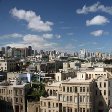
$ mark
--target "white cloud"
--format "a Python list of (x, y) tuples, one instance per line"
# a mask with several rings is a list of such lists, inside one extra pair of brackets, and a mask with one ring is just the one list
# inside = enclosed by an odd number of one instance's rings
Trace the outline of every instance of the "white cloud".
[(16, 33), (12, 33), (12, 34), (0, 35), (0, 38), (20, 38), (24, 36), (21, 34)]
[(104, 35), (106, 33), (102, 30), (97, 30), (90, 33), (90, 34), (96, 37)]
[(43, 34), (43, 37), (47, 39), (52, 39), (54, 35), (52, 34)]
[(112, 15), (112, 6), (105, 6), (103, 5), (99, 2), (98, 2), (90, 6), (87, 6), (85, 5), (81, 8), (83, 9), (78, 9), (75, 11), (79, 14), (86, 14), (99, 11), (107, 13), (111, 15)]
[(28, 22), (28, 28), (36, 31), (43, 32), (51, 31), (52, 30), (51, 26), (54, 24), (52, 22), (48, 21), (45, 22), (40, 19), (42, 18), (38, 15), (36, 15), (36, 13), (32, 11), (27, 11), (20, 9), (22, 10), (19, 10), (15, 8), (13, 8), (10, 12), (12, 15), (13, 16), (21, 20), (24, 20)]
[(30, 45), (34, 48), (37, 49), (50, 49), (56, 47), (57, 44), (46, 40), (45, 39), (43, 36), (38, 35), (26, 34), (28, 35), (24, 35), (22, 39), (23, 40), (17, 43), (16, 42), (14, 43), (10, 43), (5, 46), (18, 47), (26, 47)]
[(59, 39), (61, 38), (61, 35), (55, 35), (56, 38)]
[(106, 17), (99, 15), (96, 16), (92, 19), (91, 20), (87, 20), (86, 23), (87, 26), (94, 25), (103, 25), (107, 23), (109, 23), (109, 21)]
[(11, 43), (4, 45), (7, 46), (18, 48), (24, 48), (29, 46), (27, 44), (19, 43)]

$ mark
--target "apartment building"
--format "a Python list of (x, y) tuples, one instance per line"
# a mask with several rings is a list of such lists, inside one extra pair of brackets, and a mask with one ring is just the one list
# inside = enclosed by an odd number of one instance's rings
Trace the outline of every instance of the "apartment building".
[(0, 101), (3, 101), (4, 103), (1, 102), (0, 105), (2, 105), (0, 108), (0, 112), (3, 112), (1, 111), (6, 112), (27, 112), (26, 109), (26, 105), (25, 101), (26, 103), (25, 94), (25, 84), (21, 85), (22, 84), (16, 84), (18, 83), (14, 80), (11, 80), (10, 84), (9, 82), (4, 82), (0, 83)]
[(55, 82), (50, 85), (49, 85), (45, 88), (49, 95), (48, 97), (41, 97), (40, 102), (40, 104), (41, 112), (104, 112), (108, 111), (110, 105), (112, 105), (112, 77), (110, 73), (104, 70), (106, 69), (103, 68), (94, 68), (96, 69), (84, 70), (77, 72), (77, 77), (75, 78), (69, 79), (65, 81)]
[(41, 112), (93, 112), (94, 110), (94, 103), (95, 103), (93, 99), (95, 94), (93, 90), (94, 90), (95, 84), (94, 80), (90, 79), (86, 80), (85, 78), (86, 78), (83, 74), (79, 74), (81, 75), (81, 78), (75, 78), (69, 79), (65, 81), (56, 82), (46, 87), (46, 91), (48, 92), (49, 96), (45, 98), (46, 97), (41, 97), (40, 104)]
[(16, 60), (12, 59), (8, 59), (0, 58), (0, 70), (2, 71), (13, 72), (17, 71), (17, 66), (18, 62)]

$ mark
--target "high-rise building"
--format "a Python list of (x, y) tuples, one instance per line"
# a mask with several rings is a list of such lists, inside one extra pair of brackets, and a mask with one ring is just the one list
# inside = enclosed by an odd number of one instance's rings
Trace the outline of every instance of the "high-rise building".
[(28, 56), (31, 56), (32, 54), (32, 47), (30, 46), (28, 46)]

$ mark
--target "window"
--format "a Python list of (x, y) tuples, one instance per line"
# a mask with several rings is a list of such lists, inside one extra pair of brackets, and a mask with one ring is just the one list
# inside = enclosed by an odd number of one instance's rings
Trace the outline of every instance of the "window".
[(21, 105), (20, 110), (23, 111), (23, 106), (22, 107)]
[(20, 101), (21, 99), (21, 103), (23, 103), (23, 99), (21, 97)]
[(69, 101), (69, 96), (67, 96), (67, 101)]
[(21, 96), (23, 91), (21, 90), (20, 90), (20, 94)]
[(63, 101), (66, 101), (66, 97), (67, 96), (63, 95)]
[(104, 82), (104, 87), (106, 87), (106, 82)]
[(83, 102), (86, 102), (86, 98), (87, 97), (83, 96)]
[(89, 102), (89, 96), (87, 96), (87, 102)]
[(80, 96), (80, 102), (82, 102), (82, 96)]
[(72, 96), (70, 96), (70, 102), (72, 102)]
[(66, 107), (63, 107), (63, 112), (66, 112)]
[(106, 90), (104, 90), (104, 95), (106, 95)]
[(85, 108), (83, 108), (83, 112), (85, 112)]
[(82, 112), (82, 108), (80, 108), (80, 112)]
[(9, 89), (9, 93), (10, 95), (10, 91)]
[(99, 86), (102, 87), (102, 84), (101, 81)]
[(72, 87), (70, 87), (70, 92), (72, 92)]
[(87, 109), (87, 112), (89, 112), (89, 109)]
[(67, 87), (67, 92), (69, 92), (69, 87)]
[(85, 92), (85, 87), (83, 87), (83, 92)]
[(56, 107), (58, 107), (58, 103), (56, 103)]
[(17, 96), (18, 95), (18, 91), (16, 89), (15, 91), (15, 95)]
[(18, 98), (15, 98), (15, 102), (18, 103)]
[(80, 87), (80, 92), (82, 92), (82, 87)]
[(78, 100), (76, 96), (74, 98), (74, 102), (77, 103), (77, 99)]
[(87, 87), (87, 92), (89, 92), (89, 87)]
[(63, 92), (65, 92), (65, 87), (63, 85)]
[(50, 102), (48, 102), (48, 108), (50, 108)]
[(86, 74), (86, 78), (88, 79), (88, 74)]
[(77, 112), (77, 108), (75, 108), (75, 112)]
[(77, 87), (74, 87), (74, 92), (77, 93)]
[(59, 101), (62, 101), (62, 96), (63, 95), (59, 94)]

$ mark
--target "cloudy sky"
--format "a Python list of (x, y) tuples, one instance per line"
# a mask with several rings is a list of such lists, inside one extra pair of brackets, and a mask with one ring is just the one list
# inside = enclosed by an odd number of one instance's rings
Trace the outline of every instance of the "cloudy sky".
[(91, 51), (96, 51), (111, 52), (112, 50), (112, 1), (110, 0), (98, 0), (100, 1), (94, 0), (0, 0), (0, 46), (8, 46), (6, 45), (13, 46), (22, 47), (31, 45), (34, 49), (38, 49), (39, 50), (41, 49), (52, 50), (54, 49), (62, 51), (62, 50), (67, 51), (77, 51), (83, 48), (87, 49)]

